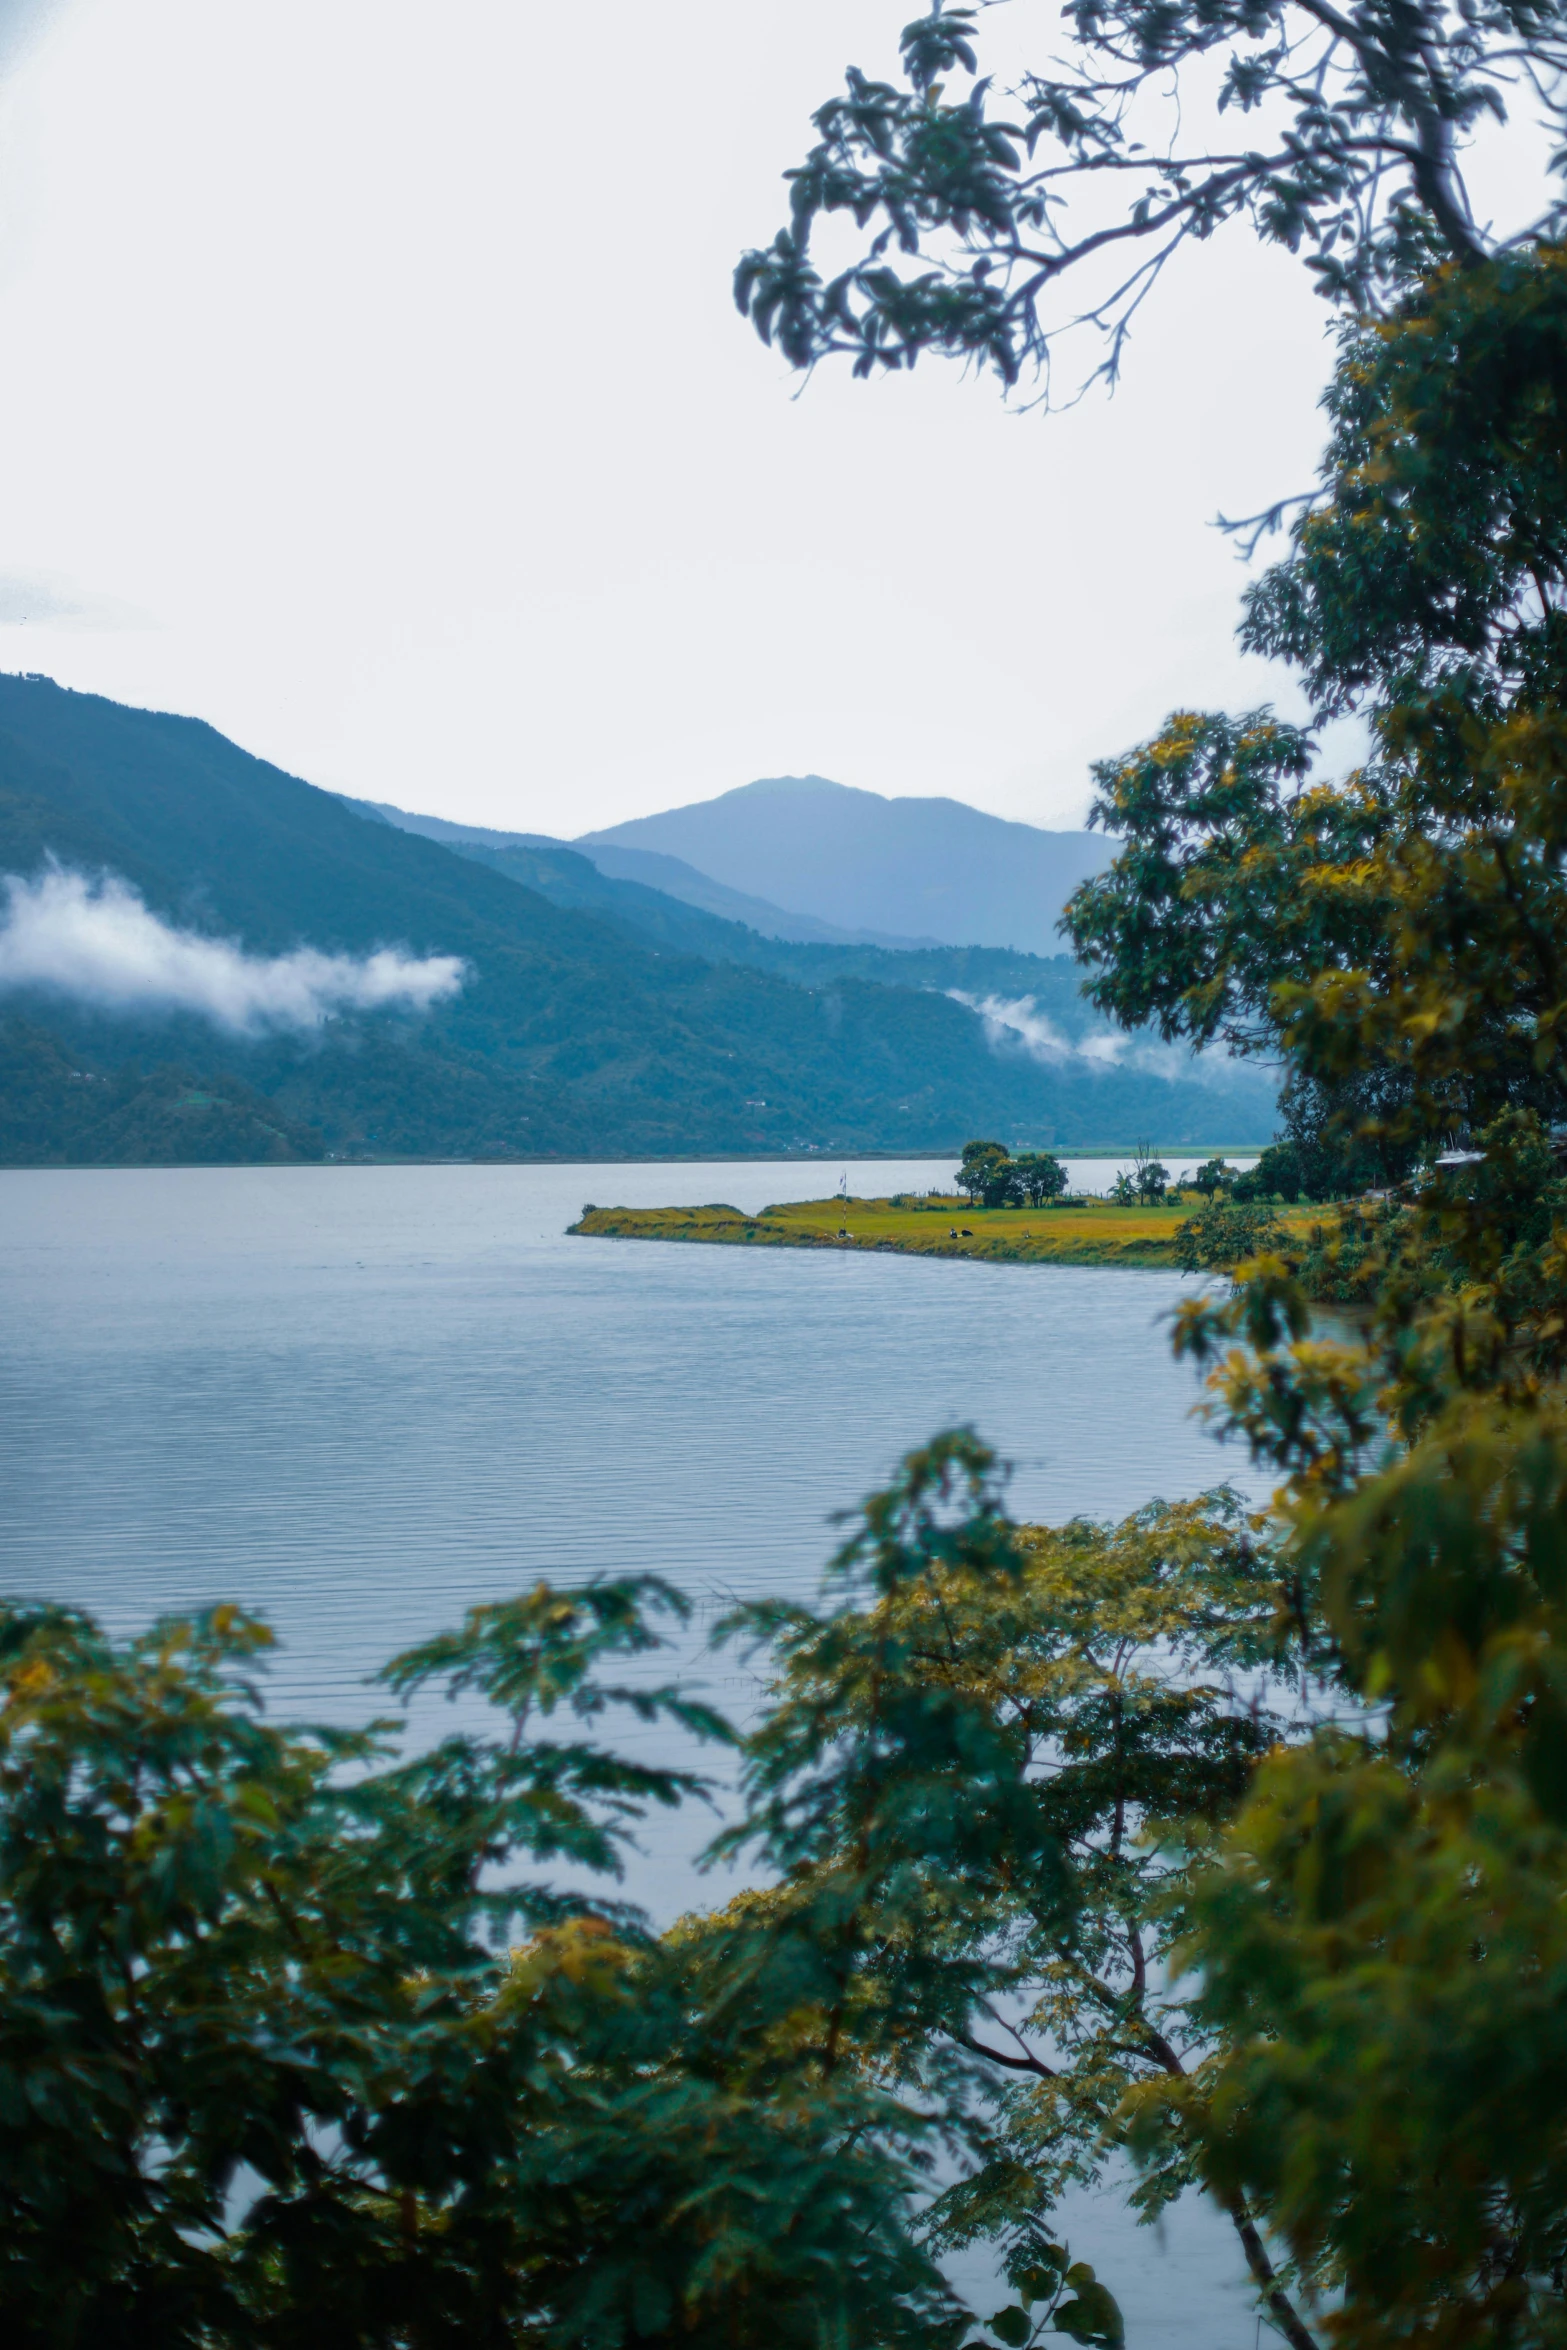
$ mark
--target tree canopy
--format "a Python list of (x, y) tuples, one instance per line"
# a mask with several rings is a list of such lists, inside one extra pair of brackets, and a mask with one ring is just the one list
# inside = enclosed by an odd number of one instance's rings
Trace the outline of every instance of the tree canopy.
[(920, 2126), (859, 2073), (810, 2078), (789, 2044), (797, 1970), (753, 1970), (743, 1987), (718, 1972), (703, 1935), (656, 1939), (626, 1906), (597, 1893), (642, 1812), (695, 1792), (694, 1775), (627, 1760), (594, 1735), (606, 1714), (675, 1722), (709, 1741), (730, 1736), (716, 1715), (640, 1669), (684, 1604), (650, 1577), (475, 1609), (461, 1631), (396, 1660), (384, 1676), (395, 1694), (468, 1691), (498, 1710), (499, 1735), (456, 1734), (401, 1760), (390, 1720), (358, 1735), (269, 1727), (259, 1710), (265, 1627), (229, 1608), (119, 1644), (72, 1610), (8, 1610), (0, 1627), (0, 2301), (10, 2342), (49, 2345), (485, 2344), (941, 2342), (956, 2323), (943, 2287), (904, 2223)]
[[(781, 1882), (765, 1913), (841, 1939), (847, 1986), (819, 2031), (873, 2059), (948, 2125), (962, 2162), (923, 2223), (937, 2248), (996, 2240), (1015, 2283), (1049, 2257), (1051, 2212), (1065, 2187), (1106, 2181), (1150, 2098), (1197, 2088), (1213, 2049), (1170, 1977), (1192, 1871), (1211, 1828), (1234, 1814), (1256, 1761), (1288, 1727), (1263, 1696), (1279, 1661), (1271, 1635), (1282, 1597), (1264, 1527), (1226, 1495), (1140, 1512), (1118, 1527), (1013, 1528), (1002, 1514), (994, 1457), (961, 1433), (910, 1456), (896, 1485), (868, 1503), (831, 1572), (822, 1609), (758, 1605), (731, 1627), (768, 1641), (777, 1677), (772, 1701), (746, 1747), (747, 1814), (724, 1845), (757, 1850)], [(1220, 2196), (1270, 2317), (1303, 2350), (1312, 2344), (1240, 2192)], [(1156, 2218), (1197, 2176), (1190, 2125), (1168, 2118), (1135, 2197), (1143, 2217)], [(1108, 2308), (1098, 2329), (1081, 2310), (1078, 2340), (1117, 2340), (1120, 2324)]]
[(986, 1208), (1038, 1207), (1062, 1198), (1067, 1190), (1068, 1173), (1060, 1159), (1050, 1152), (1020, 1152), (1015, 1155), (1001, 1142), (974, 1140), (964, 1145), (960, 1167), (953, 1178), (958, 1189)]
[(1340, 787), (1315, 778), (1308, 738), (1269, 716), (1177, 715), (1155, 742), (1098, 769), (1101, 816), (1126, 825), (1127, 847), (1108, 877), (1080, 893), (1069, 916), (1099, 999), (1172, 1035), (1222, 1035), (1280, 1056), (1299, 1135), (1383, 1179), (1416, 1174), (1378, 1219), (1353, 1219), (1366, 1321), (1358, 1332), (1314, 1333), (1301, 1289), (1263, 1231), (1230, 1296), (1186, 1307), (1178, 1343), (1210, 1367), (1215, 1415), (1280, 1474), (1280, 1558), (1298, 1638), (1329, 1658), (1351, 1702), (1343, 1718), (1263, 1765), (1192, 1900), (1183, 1954), (1204, 1982), (1197, 2008), (1225, 2048), (1199, 2101), (1177, 2093), (1211, 2183), (1251, 2195), (1311, 2278), (1342, 2295), (1332, 2334), (1354, 2348), (1559, 2340), (1567, 2189), (1553, 2118), (1563, 1980), (1557, 1922), (1567, 1867), (1560, 1559), (1567, 1536), (1567, 1192), (1555, 1130), (1563, 1123), (1564, 707), (1561, 667), (1561, 251), (1547, 246), (1468, 267), (1445, 266), (1347, 338), (1330, 400), (1335, 426), (1321, 499), (1248, 601), (1252, 641), (1300, 663), (1323, 709), (1359, 705), (1372, 719), (1372, 757)]
[[(937, 7), (903, 27), (900, 81), (881, 81), (857, 69), (813, 117), (818, 142), (788, 174), (790, 218), (769, 246), (745, 254), (735, 278), (736, 303), (796, 367), (841, 353), (860, 374), (912, 366), (925, 350), (974, 362), (1010, 384), (1046, 365), (1061, 328), (1085, 320), (1105, 331), (1111, 373), (1138, 302), (1174, 252), (1240, 218), (1260, 237), (1303, 253), (1323, 292), (1359, 315), (1446, 260), (1467, 266), (1554, 235), (1567, 217), (1557, 182), (1567, 60), (1567, 15), (1554, 0), (1364, 0), (1073, 0), (1063, 11), (1027, 12), (1042, 54), (1000, 88), (981, 68), (991, 9)], [(1505, 241), (1477, 217), (1465, 177), (1466, 154), (1483, 131), (1511, 111), (1543, 124), (1550, 172), (1534, 219)], [(857, 248), (843, 266), (823, 275), (812, 242), (839, 223)]]
[(1567, 479), (1562, 463), (1567, 307), (1562, 252), (1553, 247), (1465, 271), (1450, 268), (1407, 296), (1390, 319), (1348, 336), (1328, 400), (1334, 423), (1321, 502), (1294, 523), (1292, 551), (1250, 590), (1243, 634), (1301, 667), (1324, 713), (1359, 705), (1373, 722), (1373, 756), (1340, 786), (1316, 778), (1309, 734), (1270, 715), (1177, 714), (1154, 742), (1097, 766), (1093, 819), (1123, 834), (1126, 845), (1107, 874), (1079, 890), (1066, 915), (1094, 999), (1120, 1019), (1200, 1042), (1216, 1038), (1284, 1060), (1292, 1128), (1309, 1148), (1332, 1126), (1350, 1167), (1385, 1183), (1443, 1141), (1480, 1133), (1507, 1111), (1531, 1111), (1547, 1129), (1567, 1116), (1559, 1033), (1567, 989), (1556, 946), (1567, 910), (1559, 779), (1564, 688)]

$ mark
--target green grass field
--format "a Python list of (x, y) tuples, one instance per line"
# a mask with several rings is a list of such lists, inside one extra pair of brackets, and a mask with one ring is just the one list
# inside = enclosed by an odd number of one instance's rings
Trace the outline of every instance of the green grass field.
[[(725, 1204), (691, 1208), (636, 1209), (593, 1207), (570, 1229), (573, 1235), (734, 1245), (874, 1250), (997, 1261), (1160, 1268), (1175, 1263), (1174, 1232), (1201, 1204), (1195, 1195), (1166, 1205), (1125, 1207), (1091, 1199), (1043, 1209), (975, 1210), (952, 1198), (909, 1207), (884, 1199), (829, 1199), (774, 1205), (751, 1217)], [(1322, 1210), (1284, 1211), (1284, 1222), (1304, 1232)]]

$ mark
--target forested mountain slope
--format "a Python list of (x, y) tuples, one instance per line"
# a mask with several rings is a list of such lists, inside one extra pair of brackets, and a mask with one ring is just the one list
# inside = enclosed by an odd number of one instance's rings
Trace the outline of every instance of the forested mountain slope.
[(238, 1033), (188, 1011), (116, 1013), (80, 987), (11, 987), (1, 996), (0, 1159), (372, 1154), (508, 1156), (752, 1152), (792, 1148), (943, 1150), (982, 1129), (1022, 1142), (1112, 1143), (1146, 1132), (1169, 1144), (1250, 1139), (1262, 1116), (1191, 1084), (996, 1051), (974, 1013), (931, 988), (886, 986), (847, 969), (802, 984), (771, 969), (703, 958), (598, 911), (555, 904), (516, 875), (362, 815), (188, 719), (137, 711), (36, 680), (0, 676), (0, 875), (36, 876), (49, 864), (121, 876), (171, 930), (240, 943), (249, 955), (370, 955), (383, 948), (463, 960), (462, 988), (425, 1011), (342, 1014), (312, 1027)]
[[(558, 905), (597, 912), (664, 946), (711, 960), (750, 964), (813, 987), (851, 976), (889, 986), (958, 991), (978, 999), (1027, 999), (1065, 1039), (1077, 1043), (1109, 1035), (1108, 1024), (1082, 998), (1080, 966), (1066, 953), (1043, 955), (1005, 948), (908, 942), (900, 946), (836, 937), (813, 942), (722, 916), (636, 879), (613, 877), (600, 847), (589, 851), (546, 836), (512, 834), (413, 815), (385, 804), (348, 800), (347, 805), (433, 838), (541, 893)], [(1265, 1083), (1255, 1072), (1221, 1068), (1216, 1057), (1201, 1070), (1198, 1082), (1245, 1095), (1254, 1114), (1264, 1107)], [(656, 869), (679, 861), (636, 855), (629, 862)], [(751, 904), (714, 884), (715, 899)]]
[(746, 963), (811, 986), (849, 977), (868, 979), (887, 986), (961, 990), (979, 996), (1030, 996), (1067, 1038), (1105, 1033), (1106, 1023), (1082, 1000), (1079, 969), (1070, 955), (1043, 957), (1007, 949), (934, 945), (893, 948), (872, 943), (811, 943), (765, 934), (738, 921), (722, 918), (636, 881), (613, 879), (584, 853), (543, 838), (502, 848), (454, 842), (459, 852), (539, 891), (557, 905), (586, 909), (615, 920), (656, 943), (714, 961)]

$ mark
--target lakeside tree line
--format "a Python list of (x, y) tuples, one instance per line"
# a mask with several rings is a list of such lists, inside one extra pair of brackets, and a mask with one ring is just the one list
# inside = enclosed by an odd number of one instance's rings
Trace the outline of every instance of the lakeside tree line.
[[(1194, 1191), (1206, 1201), (1247, 1205), (1269, 1201), (1292, 1205), (1302, 1200), (1323, 1204), (1355, 1196), (1353, 1156), (1340, 1148), (1305, 1151), (1291, 1138), (1265, 1146), (1251, 1165), (1243, 1170), (1217, 1155), (1176, 1177), (1146, 1142), (1135, 1145), (1131, 1165), (1118, 1171), (1108, 1195), (1118, 1205), (1156, 1205), (1171, 1195)], [(956, 1190), (977, 1206), (993, 1209), (1049, 1206), (1067, 1199), (1069, 1178), (1066, 1166), (1053, 1152), (1014, 1152), (997, 1140), (973, 1140), (964, 1145), (954, 1180)]]
[[(491, 1715), (406, 1758), (388, 1728), (351, 1734), (270, 1725), (255, 1693), (265, 1629), (232, 1608), (119, 1642), (75, 1610), (11, 1607), (0, 1626), (0, 2311), (25, 2345), (476, 2344), (725, 2350), (1121, 2340), (1114, 2285), (1074, 2258), (1054, 2215), (1066, 2187), (1123, 2181), (1144, 2216), (1199, 2188), (1233, 2227), (1266, 2323), (1298, 2350), (1543, 2350), (1567, 2337), (1567, 1211), (1557, 1134), (1567, 1122), (1567, 247), (1553, 179), (1531, 230), (1498, 246), (1477, 225), (1460, 170), (1465, 142), (1521, 91), (1558, 122), (1567, 24), (1549, 3), (1084, 0), (1066, 11), (1066, 52), (1003, 97), (980, 78), (976, 13), (939, 10), (905, 30), (901, 82), (852, 76), (793, 180), (790, 225), (740, 269), (741, 304), (801, 367), (841, 351), (864, 373), (945, 352), (1017, 379), (1056, 348), (1058, 292), (1108, 248), (1131, 273), (1094, 310), (1114, 364), (1144, 278), (1235, 217), (1303, 252), (1344, 315), (1322, 482), (1246, 599), (1244, 641), (1295, 665), (1321, 714), (1360, 710), (1373, 748), (1347, 781), (1320, 777), (1310, 734), (1269, 714), (1177, 713), (1152, 743), (1099, 766), (1096, 813), (1124, 845), (1068, 916), (1095, 1000), (1125, 1022), (1278, 1058), (1301, 1185), (1406, 1190), (1356, 1240), (1361, 1321), (1324, 1333), (1287, 1259), (1264, 1244), (1176, 1319), (1176, 1350), (1207, 1370), (1215, 1422), (1275, 1473), (1277, 1502), (1133, 1507), (1120, 1525), (1015, 1526), (990, 1453), (963, 1431), (923, 1446), (855, 1519), (816, 1604), (742, 1608), (723, 1634), (765, 1662), (770, 1695), (743, 1735), (651, 1668), (684, 1603), (635, 1573), (489, 1608), (386, 1668), (391, 1701), (440, 1690)], [(676, 1724), (739, 1778), (714, 1856), (743, 1859), (756, 1886), (660, 1935), (613, 1896), (616, 1859), (641, 1815), (700, 1795), (698, 1772), (652, 1768), (608, 1734), (615, 1722)], [(1225, 101), (1210, 148), (1142, 139), (1132, 109), (1214, 72)], [(995, 2246), (1008, 2290), (993, 2310), (959, 2308), (938, 2261), (979, 2241)], [(867, 240), (836, 278), (816, 274), (810, 235), (830, 215)], [(1126, 203), (1078, 228), (1073, 203), (1125, 183)]]
[(996, 1141), (972, 1140), (964, 1146), (954, 1180), (957, 1189), (976, 1205), (988, 1208), (1039, 1207), (1061, 1199), (1067, 1191), (1067, 1169), (1054, 1154), (1046, 1152), (1011, 1153), (1006, 1145)]

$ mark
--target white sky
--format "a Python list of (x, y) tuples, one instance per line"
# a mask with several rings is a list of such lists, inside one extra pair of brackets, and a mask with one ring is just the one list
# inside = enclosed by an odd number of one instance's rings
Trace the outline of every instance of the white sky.
[[(0, 109), (0, 659), (136, 703), (190, 711), (312, 781), (444, 815), (569, 835), (775, 773), (814, 771), (883, 792), (942, 793), (1046, 825), (1081, 820), (1090, 758), (1125, 748), (1175, 706), (1288, 696), (1288, 681), (1240, 659), (1231, 640), (1242, 571), (1211, 520), (1308, 485), (1320, 442), (1325, 316), (1298, 265), (1234, 232), (1181, 262), (1143, 317), (1121, 390), (1057, 418), (1008, 415), (993, 388), (938, 367), (874, 386), (823, 370), (802, 393), (731, 308), (732, 262), (784, 216), (779, 174), (805, 151), (808, 114), (853, 62), (886, 71), (907, 0), (441, 0), (0, 0), (14, 38)], [(1051, 38), (1055, 0), (1004, 12)]]

